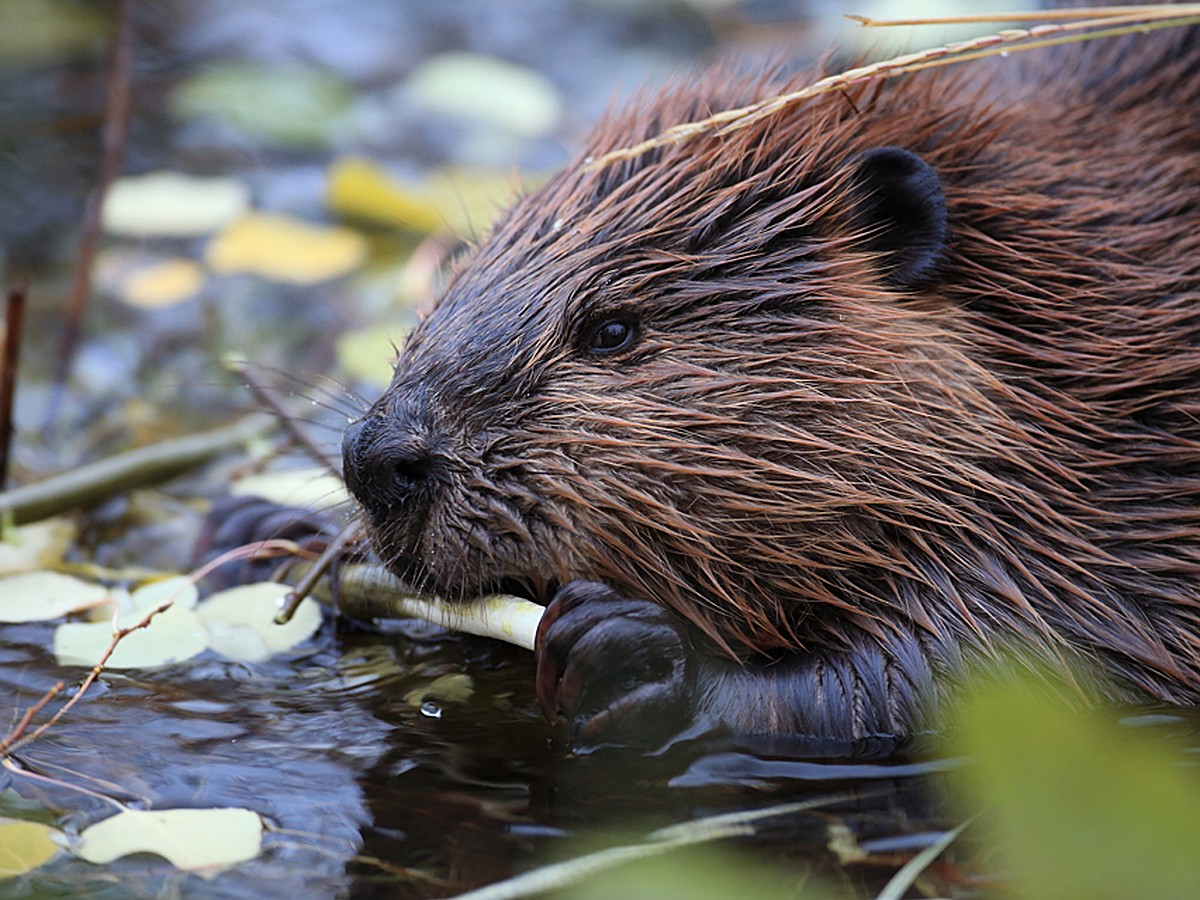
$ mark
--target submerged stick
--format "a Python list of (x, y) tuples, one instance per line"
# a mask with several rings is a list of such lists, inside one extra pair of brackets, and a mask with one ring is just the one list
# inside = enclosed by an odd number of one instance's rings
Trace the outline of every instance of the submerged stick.
[(171, 440), (133, 450), (50, 477), (36, 483), (0, 493), (0, 515), (11, 514), (17, 524), (38, 520), (80, 506), (84, 506), (131, 489), (159, 483), (235, 449), (266, 433), (274, 424), (274, 419), (264, 413), (246, 417), (227, 427)]

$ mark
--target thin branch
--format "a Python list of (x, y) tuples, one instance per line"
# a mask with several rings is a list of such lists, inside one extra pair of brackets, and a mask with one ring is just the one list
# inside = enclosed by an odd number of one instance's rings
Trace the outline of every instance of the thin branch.
[(39, 482), (0, 493), (0, 515), (11, 514), (18, 524), (43, 518), (80, 506), (84, 506), (135, 487), (159, 483), (243, 445), (267, 432), (274, 423), (270, 416), (262, 414), (245, 417), (229, 426), (136, 449), (47, 478)]
[(1061, 24), (1038, 25), (1028, 29), (1008, 29), (998, 33), (909, 53), (825, 77), (803, 88), (736, 109), (721, 112), (701, 120), (679, 124), (637, 144), (609, 152), (585, 162), (585, 170), (596, 170), (618, 161), (632, 159), (658, 147), (680, 144), (705, 133), (727, 134), (747, 126), (807, 99), (863, 83), (891, 78), (921, 70), (994, 56), (1154, 30), (1200, 24), (1200, 4), (1136, 8), (1138, 12), (1106, 16)]
[(0, 359), (0, 490), (4, 489), (7, 483), (13, 425), (13, 402), (17, 377), (19, 351), (23, 333), (24, 312), (28, 283), (23, 280), (8, 292), (5, 310), (5, 329), (3, 355)]
[(47, 407), (44, 430), (49, 433), (57, 416), (77, 350), (82, 321), (90, 291), (92, 271), (100, 235), (103, 204), (109, 188), (120, 172), (125, 152), (130, 108), (131, 59), (132, 55), (132, 0), (115, 0), (115, 34), (109, 74), (102, 158), (97, 185), (89, 197), (85, 209), (81, 242), (74, 270), (55, 375), (54, 387)]

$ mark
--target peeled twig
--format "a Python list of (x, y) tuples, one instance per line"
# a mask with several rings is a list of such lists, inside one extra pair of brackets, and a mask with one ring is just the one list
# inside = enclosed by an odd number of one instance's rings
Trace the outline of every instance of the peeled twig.
[(232, 450), (267, 432), (275, 422), (269, 415), (259, 414), (246, 417), (227, 427), (171, 440), (130, 451), (18, 488), (0, 493), (0, 515), (11, 514), (17, 524), (37, 520), (80, 506), (87, 505), (134, 488), (159, 483)]
[[(418, 594), (381, 566), (355, 562), (340, 569), (337, 590), (339, 610), (350, 617), (364, 619), (419, 618), (449, 629), (504, 641), (530, 650), (534, 648), (538, 623), (544, 611), (543, 607), (530, 601), (510, 595), (492, 594), (469, 601), (451, 603), (433, 595)], [(326, 605), (333, 601), (328, 583), (318, 585), (313, 595)], [(295, 568), (303, 574), (309, 564), (302, 563)]]
[[(726, 134), (750, 125), (804, 100), (866, 82), (886, 79), (926, 69), (993, 56), (1160, 29), (1200, 24), (1200, 4), (1187, 4), (1176, 6), (1157, 6), (1142, 8), (1119, 8), (1122, 12), (1074, 22), (1038, 25), (1028, 29), (1009, 29), (993, 34), (909, 53), (825, 77), (803, 88), (736, 109), (719, 112), (707, 118), (674, 126), (644, 141), (586, 160), (585, 169), (596, 170), (615, 162), (632, 159), (659, 147), (679, 144), (706, 133)], [(867, 19), (864, 24), (883, 25)]]

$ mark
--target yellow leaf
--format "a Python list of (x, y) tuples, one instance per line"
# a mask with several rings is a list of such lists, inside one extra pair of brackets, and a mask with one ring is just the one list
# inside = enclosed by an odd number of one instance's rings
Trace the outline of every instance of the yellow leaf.
[(61, 848), (55, 837), (59, 832), (41, 823), (5, 818), (0, 818), (0, 879), (24, 874), (40, 866), (55, 856)]
[(261, 848), (262, 821), (254, 811), (236, 808), (205, 809), (126, 810), (84, 829), (80, 836), (78, 855), (88, 862), (103, 864), (133, 853), (148, 852), (163, 856), (178, 869), (187, 870), (226, 868), (236, 863), (256, 858)]
[(204, 282), (203, 269), (193, 261), (181, 258), (172, 258), (135, 269), (124, 278), (120, 288), (120, 296), (131, 305), (148, 309), (168, 307), (194, 296)]
[(335, 161), (329, 171), (327, 192), (329, 206), (337, 215), (361, 219), (389, 227), (403, 227), (426, 233), (446, 230), (446, 221), (432, 201), (417, 190), (410, 189), (373, 162), (362, 158), (352, 157)]
[(367, 242), (361, 234), (346, 228), (317, 226), (283, 216), (253, 212), (233, 223), (210, 242), (206, 251), (206, 262), (218, 274), (249, 273), (272, 280), (296, 284), (313, 284), (349, 273), (360, 266), (367, 257)]
[(357, 331), (346, 332), (339, 336), (335, 346), (337, 359), (346, 373), (354, 379), (365, 381), (382, 389), (389, 385), (393, 372), (393, 363), (396, 357), (396, 349), (402, 329), (394, 325), (383, 325)]

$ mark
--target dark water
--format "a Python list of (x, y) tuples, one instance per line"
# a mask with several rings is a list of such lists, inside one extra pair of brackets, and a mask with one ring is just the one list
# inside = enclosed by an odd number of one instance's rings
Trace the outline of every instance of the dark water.
[[(820, 760), (796, 746), (686, 743), (655, 757), (609, 751), (577, 757), (535, 708), (531, 659), (520, 651), (416, 628), (397, 634), (336, 633), (329, 624), (316, 641), (269, 663), (249, 665), (209, 658), (150, 672), (108, 673), (58, 726), (0, 771), (0, 814), (41, 819), (73, 832), (115, 811), (114, 803), (155, 807), (250, 807), (271, 823), (263, 855), (209, 881), (176, 872), (156, 857), (137, 856), (101, 868), (65, 857), (24, 878), (0, 882), (0, 896), (142, 897), (159, 896), (448, 896), (580, 851), (578, 838), (607, 832), (627, 837), (707, 815), (805, 799), (836, 798), (815, 809), (771, 821), (738, 847), (791, 873), (816, 872), (853, 894), (871, 895), (910, 854), (945, 828), (934, 763)], [(416, 175), (445, 162), (463, 162), (534, 173), (562, 164), (573, 142), (613, 95), (729, 50), (760, 54), (781, 43), (804, 57), (827, 26), (802, 4), (768, 0), (718, 5), (675, 3), (444, 2), (217, 0), (136, 4), (134, 101), (125, 172), (163, 168), (244, 178), (260, 208), (324, 220), (323, 175), (330, 160), (353, 151)], [(93, 295), (83, 345), (53, 440), (40, 433), (85, 197), (96, 176), (105, 90), (106, 7), (64, 1), (30, 6), (95, 24), (83, 39), (32, 56), (0, 56), (0, 236), (4, 282), (32, 277), (30, 324), (18, 398), (17, 480), (29, 480), (134, 443), (225, 421), (254, 402), (217, 365), (223, 352), (243, 352), (274, 380), (325, 402), (324, 374), (344, 383), (332, 345), (340, 330), (385, 318), (404, 325), (413, 309), (380, 300), (359, 280), (298, 287), (245, 278), (212, 279), (195, 299), (166, 310), (131, 310), (101, 288)], [(337, 79), (353, 99), (353, 122), (302, 146), (171, 114), (172, 93), (197, 70), (228, 60), (315, 67)], [(502, 57), (538, 70), (561, 92), (565, 111), (554, 134), (506, 143), (411, 108), (396, 87), (422, 59), (462, 48)], [(73, 555), (115, 565), (184, 569), (199, 516), (192, 500), (219, 495), (237, 463), (229, 463), (157, 491), (112, 501), (80, 518), (86, 539)], [(0, 729), (10, 725), (57, 680), (78, 681), (80, 671), (58, 667), (50, 654), (52, 625), (0, 626)], [(196, 241), (106, 242), (105, 249), (199, 254)], [(331, 447), (356, 401), (337, 397), (323, 437)], [(467, 672), (469, 692), (428, 695), (435, 678)], [(841, 863), (828, 844), (849, 835), (866, 852), (861, 862)], [(10, 6), (0, 8), (0, 29), (25, 28)], [(373, 241), (411, 250), (412, 236), (375, 235)]]

